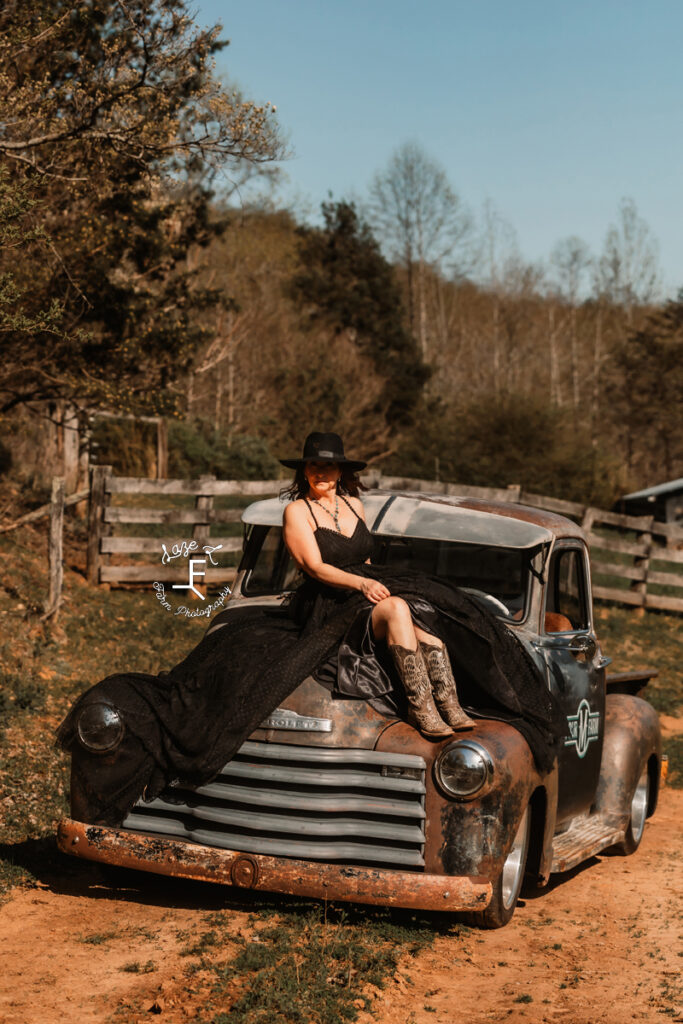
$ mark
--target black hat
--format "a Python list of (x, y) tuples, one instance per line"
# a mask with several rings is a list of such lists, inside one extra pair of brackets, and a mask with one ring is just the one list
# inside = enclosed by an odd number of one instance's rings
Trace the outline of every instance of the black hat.
[(298, 459), (280, 460), (281, 464), (289, 468), (297, 469), (309, 461), (334, 462), (355, 472), (364, 468), (367, 464), (366, 462), (350, 460), (345, 457), (343, 442), (340, 436), (334, 433), (326, 433), (314, 432), (309, 434), (305, 441), (302, 458)]

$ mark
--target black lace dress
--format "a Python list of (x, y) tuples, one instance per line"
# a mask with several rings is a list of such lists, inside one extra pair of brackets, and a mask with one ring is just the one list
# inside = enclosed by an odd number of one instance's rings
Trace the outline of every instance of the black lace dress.
[[(58, 744), (70, 751), (77, 743), (78, 714), (87, 702), (106, 701), (119, 709), (126, 724), (125, 736), (114, 757), (89, 756), (79, 749), (80, 790), (87, 797), (89, 820), (102, 824), (119, 824), (138, 798), (154, 799), (172, 779), (199, 786), (215, 776), (257, 726), (309, 675), (313, 674), (340, 699), (365, 698), (386, 715), (400, 716), (404, 699), (384, 644), (375, 641), (371, 624), (373, 606), (360, 592), (331, 587), (307, 576), (286, 605), (279, 608), (254, 607), (227, 609), (213, 620), (211, 630), (180, 664), (159, 676), (131, 673), (111, 675), (80, 696), (57, 732)], [(535, 665), (513, 633), (480, 603), (441, 579), (412, 571), (370, 564), (374, 539), (360, 517), (350, 537), (318, 525), (315, 535), (324, 561), (359, 575), (376, 578), (409, 603), (415, 623), (447, 644), (463, 706), (475, 713), (506, 719), (526, 737), (540, 770), (549, 770), (564, 732), (565, 719)]]

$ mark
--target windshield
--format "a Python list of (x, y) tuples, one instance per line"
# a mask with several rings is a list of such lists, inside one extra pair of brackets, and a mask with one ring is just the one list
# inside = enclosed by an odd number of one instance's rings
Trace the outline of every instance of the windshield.
[[(443, 578), (465, 590), (501, 617), (518, 621), (523, 618), (530, 576), (529, 567), (534, 551), (530, 549), (503, 548), (439, 540), (404, 537), (384, 537), (376, 535), (377, 548), (373, 563), (414, 570)], [(280, 527), (255, 526), (252, 531), (242, 567), (248, 571), (241, 590), (247, 596), (270, 596), (294, 589), (300, 580), (300, 573), (285, 548)]]

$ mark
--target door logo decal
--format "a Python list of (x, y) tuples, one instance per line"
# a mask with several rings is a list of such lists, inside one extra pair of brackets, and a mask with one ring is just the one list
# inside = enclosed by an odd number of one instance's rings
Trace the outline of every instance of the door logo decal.
[(600, 717), (600, 712), (591, 712), (588, 701), (584, 699), (579, 704), (576, 715), (567, 717), (569, 735), (565, 740), (565, 746), (575, 746), (578, 757), (583, 758), (586, 754), (590, 743), (599, 739)]

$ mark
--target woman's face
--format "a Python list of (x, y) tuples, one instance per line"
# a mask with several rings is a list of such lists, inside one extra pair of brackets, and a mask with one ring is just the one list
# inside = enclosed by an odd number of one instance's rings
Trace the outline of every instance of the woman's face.
[(304, 473), (312, 493), (316, 496), (330, 496), (336, 492), (336, 487), (341, 475), (341, 471), (337, 463), (319, 461), (310, 461), (305, 464)]

